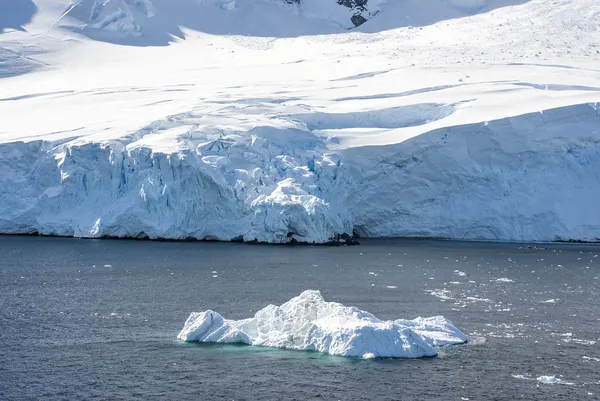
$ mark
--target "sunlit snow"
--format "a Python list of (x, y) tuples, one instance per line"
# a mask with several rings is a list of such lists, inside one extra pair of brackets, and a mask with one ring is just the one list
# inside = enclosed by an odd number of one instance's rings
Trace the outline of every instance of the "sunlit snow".
[(369, 237), (406, 236), (504, 240), (595, 240), (600, 238), (600, 214), (596, 212), (600, 191), (600, 47), (600, 3), (596, 0), (451, 0), (371, 0), (366, 7), (347, 7), (334, 0), (107, 0), (18, 0), (0, 5), (0, 233), (34, 233), (86, 237), (123, 237), (285, 242), (344, 242), (354, 233)]

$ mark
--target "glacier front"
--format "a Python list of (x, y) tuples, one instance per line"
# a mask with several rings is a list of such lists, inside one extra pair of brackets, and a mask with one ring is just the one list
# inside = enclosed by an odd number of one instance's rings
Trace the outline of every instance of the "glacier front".
[[(325, 243), (346, 238), (356, 232), (363, 237), (436, 237), (476, 240), (507, 240), (526, 241), (579, 240), (594, 241), (600, 239), (600, 215), (597, 211), (597, 201), (600, 197), (600, 118), (597, 110), (589, 104), (575, 105), (486, 122), (443, 127), (429, 131), (398, 144), (338, 147), (338, 142), (361, 140), (365, 137), (345, 138), (338, 128), (328, 136), (313, 126), (315, 118), (324, 126), (327, 117), (310, 112), (293, 115), (255, 116), (270, 103), (266, 101), (231, 111), (178, 114), (150, 124), (126, 137), (94, 142), (74, 140), (15, 142), (0, 144), (0, 232), (84, 237), (159, 238), (284, 243), (290, 242)], [(371, 117), (362, 116), (359, 122), (349, 113), (336, 116), (335, 126), (385, 125)], [(406, 111), (374, 110), (393, 123), (414, 110)], [(298, 110), (295, 106), (272, 105), (282, 113)], [(377, 141), (387, 141), (392, 133), (386, 130)]]
[[(216, 240), (277, 243), (300, 242), (311, 243), (348, 242), (349, 237), (426, 237), (471, 240), (550, 241), (561, 240), (600, 241), (600, 73), (600, 30), (600, 3), (596, 0), (568, 0), (552, 3), (542, 0), (428, 0), (427, 8), (420, 1), (252, 0), (138, 0), (82, 1), (48, 0), (13, 7), (21, 17), (0, 8), (0, 233), (89, 237)], [(367, 20), (355, 28), (351, 17)]]
[(281, 348), (305, 351), (314, 351), (334, 355), (365, 358), (389, 357), (396, 358), (416, 358), (438, 355), (437, 347), (467, 342), (467, 337), (448, 320), (441, 316), (408, 320), (381, 321), (372, 314), (354, 307), (348, 307), (338, 303), (325, 301), (319, 291), (307, 290), (280, 306), (270, 305), (259, 311), (251, 318), (240, 320), (228, 320), (215, 311), (210, 310), (191, 314), (178, 336), (179, 339), (190, 342), (219, 343), (240, 343), (258, 346)]

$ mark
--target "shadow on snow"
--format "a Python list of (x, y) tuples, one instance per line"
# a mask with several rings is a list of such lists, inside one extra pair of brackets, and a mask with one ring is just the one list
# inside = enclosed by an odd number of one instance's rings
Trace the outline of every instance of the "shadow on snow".
[(29, 23), (37, 11), (37, 7), (32, 0), (0, 0), (0, 34), (9, 29), (19, 30), (24, 31), (23, 25)]
[[(431, 25), (441, 21), (488, 12), (501, 7), (520, 5), (530, 0), (389, 0), (378, 14), (358, 28), (348, 30), (327, 21), (300, 16), (297, 7), (288, 4), (283, 0), (274, 1), (237, 0), (235, 8), (229, 10), (224, 7), (226, 1), (155, 0), (147, 1), (154, 9), (155, 15), (149, 15), (146, 9), (139, 9), (140, 0), (113, 0), (117, 4), (130, 4), (132, 9), (120, 16), (129, 19), (127, 23), (115, 22), (119, 15), (114, 12), (103, 15), (101, 20), (95, 19), (96, 24), (89, 24), (91, 16), (95, 13), (93, 0), (83, 0), (69, 12), (69, 17), (79, 20), (79, 25), (62, 24), (62, 28), (80, 33), (94, 40), (132, 46), (166, 46), (178, 38), (184, 41), (186, 29), (213, 35), (235, 35), (270, 38), (286, 38), (304, 36), (337, 34), (348, 32), (377, 33), (398, 28), (411, 26), (416, 27)], [(119, 29), (133, 21), (133, 32)], [(105, 24), (113, 26), (107, 31)], [(0, 0), (6, 2), (14, 0)], [(114, 9), (123, 10), (115, 6)]]

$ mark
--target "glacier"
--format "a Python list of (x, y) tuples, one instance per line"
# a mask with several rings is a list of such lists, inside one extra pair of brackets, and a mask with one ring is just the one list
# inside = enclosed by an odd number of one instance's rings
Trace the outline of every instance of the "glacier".
[[(214, 127), (208, 127), (194, 132), (186, 132), (181, 139), (186, 148), (175, 153), (164, 153), (135, 143), (83, 144), (54, 145), (39, 141), (0, 145), (0, 165), (4, 173), (0, 181), (7, 191), (0, 195), (0, 232), (31, 233), (85, 237), (119, 237), (257, 241), (262, 242), (288, 242), (293, 239), (305, 242), (327, 242), (337, 234), (352, 232), (349, 218), (341, 205), (324, 200), (322, 192), (332, 196), (341, 191), (345, 181), (342, 175), (338, 177), (339, 161), (335, 156), (317, 151), (323, 142), (313, 135), (296, 130), (279, 130), (267, 127), (254, 129), (247, 135), (228, 133)], [(159, 124), (154, 128), (158, 135), (170, 124)], [(194, 115), (180, 118), (194, 125)]]
[(307, 290), (279, 306), (270, 305), (257, 312), (254, 317), (240, 320), (228, 320), (215, 311), (195, 312), (190, 315), (178, 336), (179, 339), (190, 342), (221, 343), (240, 343), (258, 346), (281, 348), (305, 351), (314, 351), (328, 354), (369, 359), (385, 357), (398, 358), (417, 358), (438, 355), (438, 347), (467, 342), (467, 337), (448, 320), (440, 316), (410, 320), (381, 321), (373, 315), (354, 307), (347, 307), (338, 303), (325, 301), (319, 291)]
[[(544, 241), (577, 239), (593, 241), (600, 237), (600, 215), (594, 211), (600, 195), (600, 117), (597, 110), (586, 104), (483, 123), (434, 130), (397, 145), (329, 150), (326, 139), (296, 122), (282, 120), (279, 127), (260, 126), (258, 120), (249, 131), (223, 128), (241, 121), (213, 121), (205, 115), (184, 114), (154, 123), (137, 136), (104, 143), (85, 143), (36, 141), (0, 144), (0, 164), (3, 173), (0, 179), (0, 232), (86, 237), (151, 238), (189, 239), (281, 243), (291, 242), (327, 243), (343, 234), (370, 237), (406, 236), (528, 241)], [(155, 135), (164, 139), (170, 135), (179, 148), (168, 150), (144, 145), (144, 139)], [(540, 133), (535, 139), (529, 134), (533, 129)]]
[(365, 9), (369, 20), (354, 28), (349, 19), (355, 9), (334, 2), (269, 0), (251, 1), (132, 0), (78, 1), (46, 0), (14, 12), (15, 18), (0, 25), (0, 234), (36, 234), (57, 236), (212, 240), (279, 243), (348, 243), (352, 237), (421, 237), (475, 240), (544, 241), (600, 241), (600, 216), (597, 205), (600, 194), (600, 58), (599, 5), (595, 0), (563, 0), (552, 6), (542, 0), (427, 1), (428, 8), (415, 1), (369, 1)]

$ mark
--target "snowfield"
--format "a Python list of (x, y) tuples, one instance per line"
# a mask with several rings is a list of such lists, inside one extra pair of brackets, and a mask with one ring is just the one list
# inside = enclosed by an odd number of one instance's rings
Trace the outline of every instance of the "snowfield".
[(257, 312), (254, 317), (237, 321), (225, 319), (217, 312), (210, 310), (192, 313), (185, 323), (184, 327), (178, 335), (179, 339), (190, 342), (221, 343), (242, 343), (252, 345), (308, 351), (315, 351), (328, 354), (369, 359), (380, 357), (407, 358), (416, 358), (438, 355), (437, 347), (463, 343), (467, 342), (467, 337), (449, 321), (441, 316), (411, 320), (382, 321), (366, 311), (333, 302), (326, 302), (319, 291), (307, 290), (280, 306), (270, 305)]
[[(451, 0), (373, 0), (342, 5), (326, 0), (201, 0), (23, 0), (0, 8), (0, 233), (32, 233), (85, 237), (121, 237), (323, 243), (354, 233), (369, 237), (406, 236), (525, 241), (600, 240), (600, 3), (595, 0)], [(352, 18), (358, 14), (365, 20), (356, 28)]]

